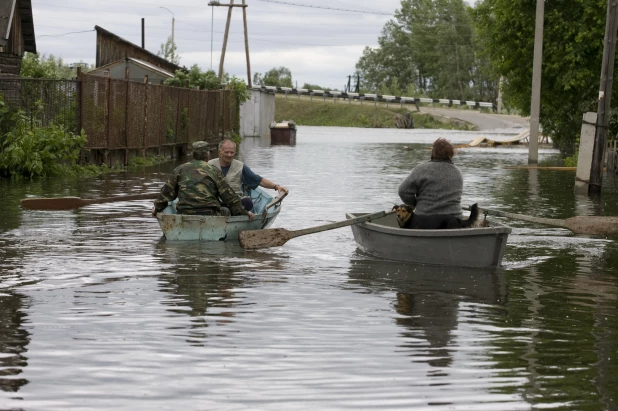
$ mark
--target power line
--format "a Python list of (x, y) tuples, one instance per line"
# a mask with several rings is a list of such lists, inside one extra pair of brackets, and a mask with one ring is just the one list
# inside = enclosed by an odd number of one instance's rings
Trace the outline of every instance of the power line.
[(82, 33), (89, 32), (93, 32), (96, 30), (92, 29), (90, 30), (80, 31), (64, 33), (65, 34), (51, 35), (42, 35), (36, 36), (36, 38), (45, 37), (58, 37), (67, 35), (72, 34)]
[(260, 1), (272, 3), (275, 3), (294, 6), (301, 7), (330, 10), (339, 11), (351, 12), (377, 15), (394, 16), (390, 13), (384, 13), (367, 11), (347, 9), (332, 8), (328, 7), (315, 6), (300, 4), (281, 1), (273, 0), (257, 0)]
[[(254, 34), (250, 36), (252, 41), (257, 42), (280, 44), (313, 47), (340, 47), (361, 46), (358, 44), (331, 44), (333, 43), (325, 44), (305, 43), (270, 40), (264, 39), (259, 37), (271, 36), (268, 34)], [(93, 32), (96, 30), (86, 30), (82, 31), (76, 31), (53, 35), (51, 34), (38, 35), (36, 38), (43, 37), (59, 37), (73, 34), (89, 32)], [(432, 46), (436, 48), (461, 47), (472, 47), (471, 45), (461, 44), (439, 44)], [(184, 43), (194, 43), (201, 42), (204, 40), (195, 38), (187, 39), (183, 39), (180, 40)], [(150, 39), (164, 40), (168, 38), (165, 36), (154, 36), (150, 35)], [(182, 30), (185, 31), (208, 33), (206, 30)], [(54, 28), (62, 28), (55, 26), (39, 25), (39, 27)], [(244, 43), (241, 41), (229, 40), (230, 43)], [(315, 37), (325, 37), (332, 38), (332, 36), (312, 36)], [(121, 33), (116, 34), (127, 36), (127, 34)], [(430, 38), (437, 38), (441, 36), (433, 36)], [(220, 34), (223, 32), (215, 31), (215, 33)], [(461, 37), (470, 37), (468, 36), (458, 36)]]

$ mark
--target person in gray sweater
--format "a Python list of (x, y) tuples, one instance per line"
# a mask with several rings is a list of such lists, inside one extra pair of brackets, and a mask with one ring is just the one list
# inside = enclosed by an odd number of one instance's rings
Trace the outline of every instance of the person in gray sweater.
[(415, 167), (399, 187), (398, 193), (403, 202), (415, 208), (414, 213), (421, 215), (445, 214), (457, 217), (462, 216), (461, 201), (463, 189), (463, 176), (458, 167), (453, 164), (452, 159), (456, 151), (448, 140), (441, 138), (433, 142), (431, 160)]

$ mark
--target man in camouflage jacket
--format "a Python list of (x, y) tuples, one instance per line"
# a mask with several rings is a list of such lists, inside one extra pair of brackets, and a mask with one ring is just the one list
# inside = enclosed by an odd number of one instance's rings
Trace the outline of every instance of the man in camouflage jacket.
[(242, 206), (240, 197), (234, 192), (218, 169), (207, 163), (209, 155), (208, 144), (204, 142), (196, 142), (193, 146), (193, 160), (177, 167), (161, 190), (161, 192), (154, 202), (153, 215), (163, 210), (168, 206), (168, 202), (178, 199), (176, 206), (177, 213), (195, 215), (230, 215), (223, 207), (227, 207), (232, 215), (248, 215), (252, 220), (254, 216)]

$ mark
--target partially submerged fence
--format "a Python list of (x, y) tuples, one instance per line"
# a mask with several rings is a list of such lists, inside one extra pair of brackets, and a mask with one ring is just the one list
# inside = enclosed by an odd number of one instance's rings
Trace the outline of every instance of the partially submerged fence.
[(1, 79), (0, 84), (0, 93), (4, 94), (6, 99), (21, 108), (32, 120), (33, 125), (45, 126), (51, 123), (64, 126), (68, 130), (78, 133), (82, 128), (88, 137), (84, 161), (97, 164), (104, 163), (111, 165), (119, 160), (126, 164), (131, 155), (144, 155), (148, 152), (177, 157), (186, 153), (188, 144), (200, 140), (215, 142), (220, 140), (222, 135), (232, 132), (238, 132), (238, 110), (233, 93), (229, 90), (203, 91), (185, 88), (170, 87), (88, 75), (84, 75), (77, 80)]
[(61, 125), (72, 132), (77, 133), (81, 128), (79, 116), (79, 81), (73, 80), (57, 80), (2, 78), (0, 82), (0, 92), (8, 104), (21, 109), (28, 117), (32, 126), (43, 127), (53, 124)]
[(605, 154), (606, 158), (605, 158), (607, 170), (607, 173), (618, 174), (618, 140), (611, 140), (607, 142)]

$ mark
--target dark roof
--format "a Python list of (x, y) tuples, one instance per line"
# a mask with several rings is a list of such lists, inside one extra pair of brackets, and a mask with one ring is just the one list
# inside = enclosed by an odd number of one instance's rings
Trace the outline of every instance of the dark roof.
[(0, 45), (5, 44), (8, 40), (12, 26), (12, 22), (16, 3), (21, 21), (24, 47), (24, 51), (36, 53), (36, 46), (32, 7), (31, 0), (4, 0), (0, 2)]
[(34, 23), (33, 18), (32, 5), (30, 0), (19, 0), (19, 8), (21, 19), (22, 29), (24, 40), (24, 49), (28, 52), (37, 53), (36, 47), (35, 34)]
[[(130, 56), (132, 55), (127, 55), (124, 57), (132, 57), (137, 58), (141, 60), (146, 60), (145, 56), (153, 63), (161, 65), (169, 71), (181, 70), (181, 67), (129, 41), (120, 37), (117, 35), (95, 24), (95, 29), (97, 32), (97, 37), (100, 35), (113, 39), (113, 40), (124, 44), (139, 51), (140, 55)], [(97, 55), (97, 60), (99, 57)]]

